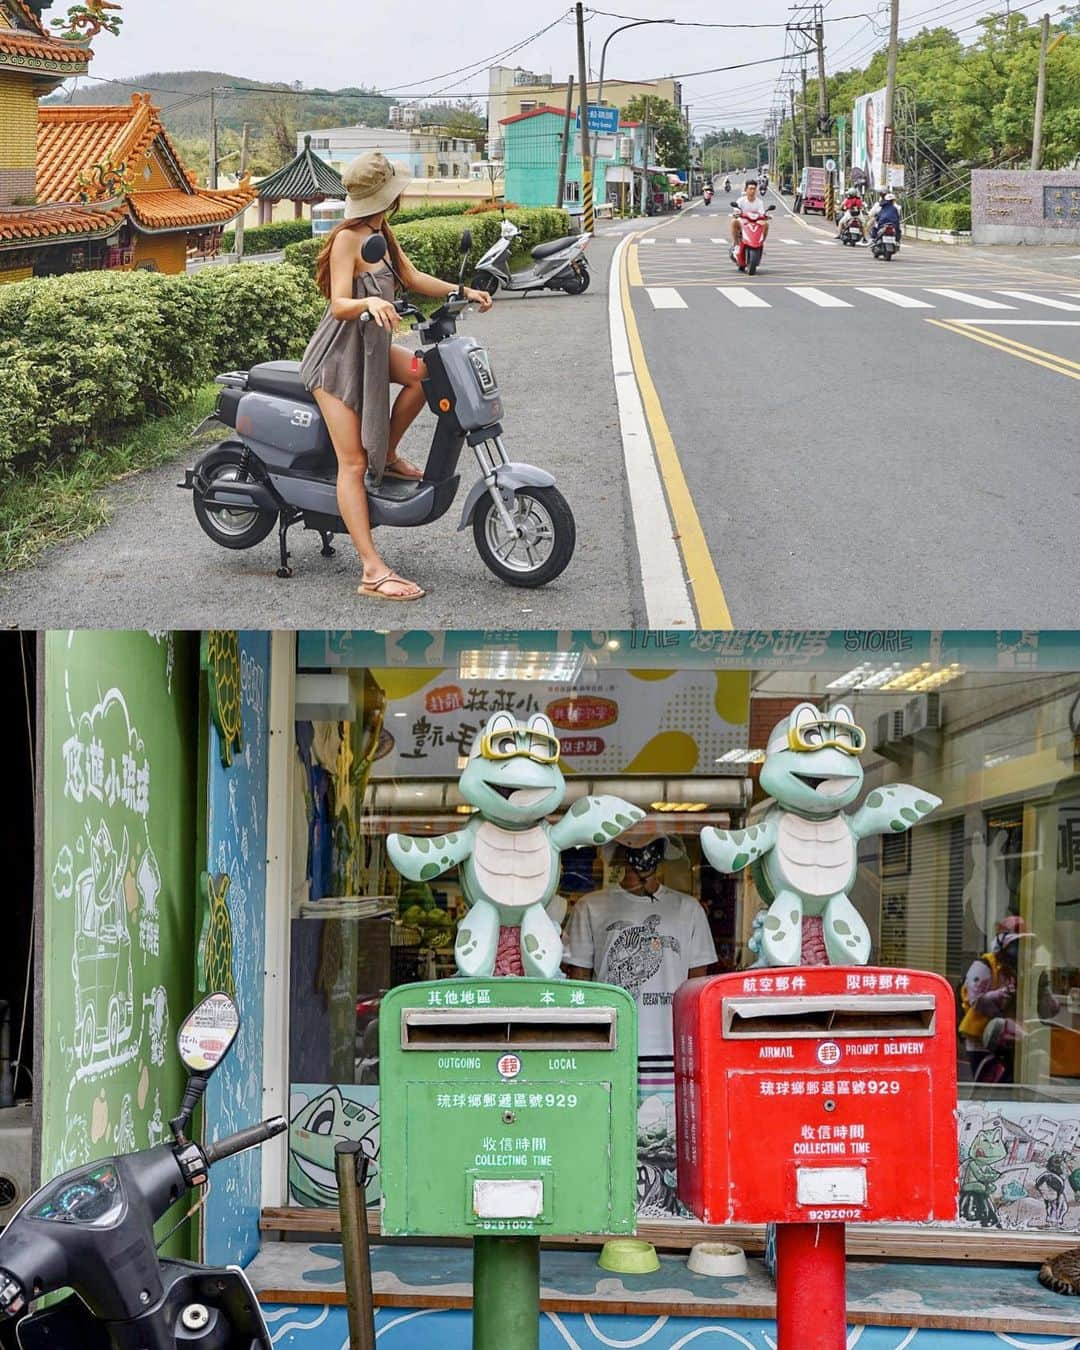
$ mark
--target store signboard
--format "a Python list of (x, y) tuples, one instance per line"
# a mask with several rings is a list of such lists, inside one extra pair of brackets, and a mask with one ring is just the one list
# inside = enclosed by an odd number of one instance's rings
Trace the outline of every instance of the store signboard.
[(885, 186), (885, 89), (880, 89), (855, 100), (854, 109), (851, 163), (853, 167), (864, 170), (871, 188), (879, 189)]
[(552, 676), (575, 681), (582, 672), (605, 668), (693, 668), (704, 669), (843, 671), (860, 662), (962, 664), (966, 670), (1038, 673), (1080, 670), (1080, 632), (1068, 630), (916, 630), (890, 629), (677, 631), (673, 630), (309, 630), (299, 634), (298, 664), (300, 669), (380, 667), (445, 667), (504, 657), (508, 666), (527, 656), (557, 672)]
[(747, 745), (750, 685), (748, 672), (662, 671), (607, 671), (574, 686), (541, 680), (465, 680), (454, 670), (431, 671), (419, 686), (414, 671), (374, 670), (389, 699), (374, 777), (456, 776), (477, 735), (493, 712), (505, 709), (523, 721), (540, 712), (549, 716), (560, 736), (564, 767), (577, 774), (637, 773), (670, 776), (716, 773), (716, 761), (727, 751)]

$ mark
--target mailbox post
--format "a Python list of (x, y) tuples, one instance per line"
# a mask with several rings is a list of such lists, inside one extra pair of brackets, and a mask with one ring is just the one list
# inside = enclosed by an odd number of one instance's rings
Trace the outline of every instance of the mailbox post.
[(539, 1248), (541, 1235), (632, 1234), (636, 1223), (636, 1006), (626, 990), (602, 984), (525, 978), (448, 980), (400, 986), (384, 997), (380, 1011), (382, 1234), (473, 1237), (474, 1285), (473, 1350), (536, 1350), (539, 1337)]
[(954, 996), (948, 982), (935, 974), (890, 969), (820, 966), (754, 970), (689, 981), (677, 992), (674, 1005), (679, 1197), (689, 1210), (708, 1223), (777, 1223), (777, 1350), (842, 1350), (846, 1343), (844, 1228), (850, 1222), (918, 1222), (955, 1219), (957, 1170), (955, 1021)]

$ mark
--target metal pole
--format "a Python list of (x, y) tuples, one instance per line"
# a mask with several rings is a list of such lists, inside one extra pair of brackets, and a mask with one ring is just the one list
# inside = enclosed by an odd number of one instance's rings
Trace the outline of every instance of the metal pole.
[[(598, 86), (596, 99), (598, 106), (603, 104), (603, 96), (604, 76), (607, 46), (615, 35), (628, 29), (647, 24), (669, 22), (665, 20), (654, 20), (644, 19), (622, 25), (613, 30), (605, 39), (602, 45), (598, 79)], [(599, 133), (595, 132), (593, 137), (592, 152), (595, 160)]]
[(809, 165), (810, 161), (809, 148), (808, 116), (807, 103), (807, 67), (804, 59), (801, 70), (802, 98), (802, 163), (804, 167)]
[(366, 1206), (364, 1191), (369, 1162), (360, 1141), (344, 1141), (335, 1144), (335, 1170), (338, 1188), (342, 1241), (342, 1253), (346, 1290), (350, 1350), (375, 1350), (376, 1341)]
[(508, 1237), (476, 1236), (473, 1241), (473, 1350), (539, 1350), (540, 1237)]
[(649, 96), (645, 94), (644, 99), (643, 139), (643, 155), (644, 161), (642, 214), (648, 214), (648, 202), (651, 185), (649, 175)]
[(585, 48), (583, 4), (579, 2), (575, 5), (576, 14), (579, 80), (579, 98), (581, 113), (581, 139), (583, 228), (586, 233), (593, 234), (595, 225), (592, 174), (593, 170), (588, 117), (588, 89)]
[[(242, 133), (239, 172), (240, 179), (242, 182), (247, 171), (248, 164), (250, 133), (250, 123), (243, 122)], [(247, 207), (237, 218), (234, 229), (234, 251), (238, 261), (242, 261), (244, 249), (244, 219), (246, 212)]]
[(216, 90), (212, 87), (209, 92), (209, 161), (208, 184), (211, 189), (216, 189), (218, 185), (218, 150), (216, 112)]
[(789, 87), (791, 114), (792, 174), (792, 182), (793, 188), (799, 183), (799, 168), (797, 152), (796, 129), (796, 108), (794, 83)]
[(847, 1342), (845, 1296), (845, 1226), (841, 1223), (779, 1223), (776, 1228), (776, 1260), (778, 1350), (845, 1350)]
[(887, 72), (884, 114), (885, 130), (893, 128), (898, 46), (899, 0), (890, 0), (890, 26), (887, 61)]
[(573, 105), (573, 97), (575, 78), (572, 73), (568, 80), (564, 127), (561, 143), (558, 173), (558, 182), (555, 206), (560, 209), (564, 207), (564, 199), (567, 161)]
[(820, 5), (816, 23), (816, 34), (818, 65), (818, 89), (819, 129), (823, 135), (828, 131), (828, 112), (825, 65), (824, 25)]
[(1042, 25), (1034, 124), (1031, 163), (1032, 170), (1037, 170), (1041, 168), (1043, 118), (1044, 114), (1046, 82), (1046, 61), (1049, 37), (1050, 15), (1045, 13), (1042, 20)]

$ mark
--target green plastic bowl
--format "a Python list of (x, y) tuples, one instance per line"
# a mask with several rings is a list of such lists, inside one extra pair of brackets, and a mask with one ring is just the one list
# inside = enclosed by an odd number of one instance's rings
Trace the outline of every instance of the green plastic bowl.
[(661, 1267), (654, 1245), (644, 1240), (631, 1238), (621, 1238), (607, 1241), (603, 1246), (599, 1259), (599, 1265), (606, 1270), (622, 1274), (644, 1274), (656, 1271)]

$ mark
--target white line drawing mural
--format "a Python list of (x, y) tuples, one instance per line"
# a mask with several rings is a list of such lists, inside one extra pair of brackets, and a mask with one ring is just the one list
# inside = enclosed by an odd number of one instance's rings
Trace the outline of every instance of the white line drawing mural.
[(75, 1016), (74, 1039), (82, 1073), (100, 1061), (124, 1062), (138, 1047), (126, 1052), (133, 1026), (133, 984), (130, 935), (128, 931), (124, 887), (130, 847), (126, 826), (119, 845), (115, 844), (104, 818), (91, 835), (87, 824), (88, 865), (75, 877), (74, 894), (77, 907), (72, 969), (75, 986)]

